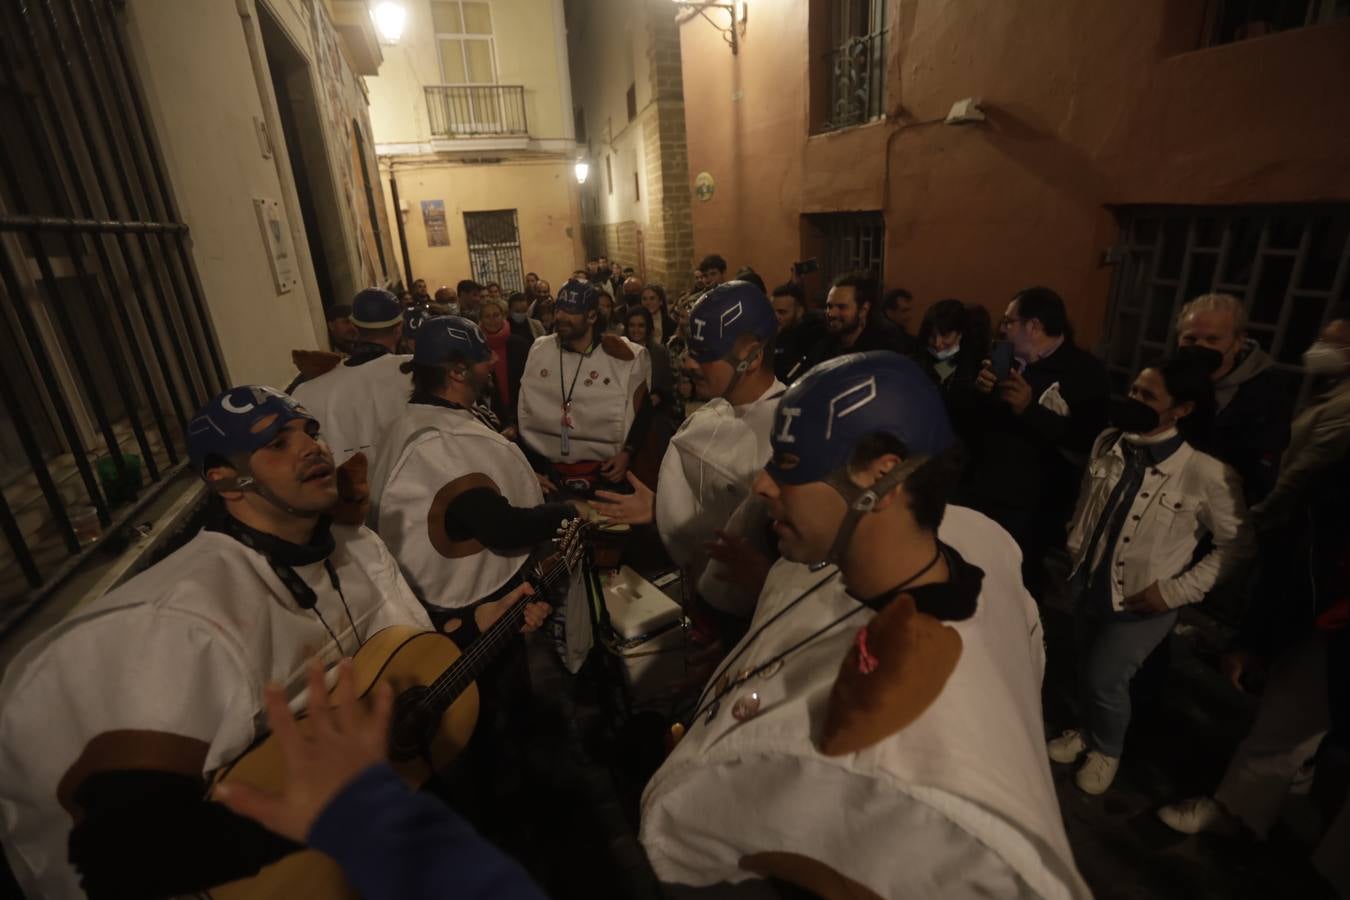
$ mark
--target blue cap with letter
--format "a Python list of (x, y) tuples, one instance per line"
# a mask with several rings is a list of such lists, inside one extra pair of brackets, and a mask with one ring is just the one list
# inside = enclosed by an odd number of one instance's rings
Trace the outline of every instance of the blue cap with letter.
[(600, 290), (590, 283), (573, 279), (568, 281), (559, 289), (555, 301), (555, 311), (561, 311), (571, 314), (583, 314), (598, 309)]
[(458, 360), (465, 360), (471, 363), (483, 362), (491, 358), (492, 352), (479, 326), (467, 318), (456, 316), (438, 316), (426, 320), (418, 330), (413, 359), (414, 364), (428, 366), (446, 365)]
[[(814, 367), (784, 393), (775, 412), (771, 443), (773, 454), (765, 470), (779, 484), (798, 485), (822, 480), (836, 489), (848, 504), (848, 511), (827, 561), (838, 562), (860, 518), (925, 462), (954, 446), (955, 439), (943, 401), (936, 386), (913, 361), (887, 350), (845, 355)], [(906, 457), (868, 488), (860, 487), (849, 478), (848, 466), (860, 441), (877, 433), (889, 435), (904, 445)]]
[(390, 327), (403, 320), (403, 309), (397, 298), (389, 291), (378, 288), (368, 288), (358, 293), (352, 303), (351, 321), (358, 327), (372, 330)]
[(697, 363), (728, 361), (742, 373), (755, 352), (743, 357), (738, 355), (736, 343), (744, 335), (751, 335), (761, 346), (778, 331), (778, 321), (772, 305), (764, 293), (748, 282), (732, 281), (718, 285), (703, 295), (690, 312), (688, 345), (690, 354)]
[(208, 464), (218, 458), (226, 462), (244, 475), (248, 472), (247, 459), (255, 452), (270, 443), (287, 424), (295, 419), (318, 420), (288, 395), (267, 386), (244, 385), (232, 388), (219, 394), (206, 404), (188, 424), (187, 439), (189, 460), (194, 471), (203, 478)]

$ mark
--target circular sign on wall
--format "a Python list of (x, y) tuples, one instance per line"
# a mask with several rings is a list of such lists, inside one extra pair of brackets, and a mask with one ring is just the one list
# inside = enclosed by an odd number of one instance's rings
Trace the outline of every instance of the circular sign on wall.
[(702, 202), (706, 202), (712, 199), (716, 189), (713, 177), (709, 172), (699, 172), (695, 179), (694, 192), (697, 198)]

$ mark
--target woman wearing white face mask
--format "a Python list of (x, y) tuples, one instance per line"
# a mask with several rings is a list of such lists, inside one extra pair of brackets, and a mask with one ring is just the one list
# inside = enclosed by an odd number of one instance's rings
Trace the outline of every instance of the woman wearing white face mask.
[[(1144, 369), (1133, 382), (1128, 399), (1112, 402), (1111, 425), (1094, 443), (1067, 542), (1072, 559), (1070, 585), (1075, 594), (1075, 639), (1079, 661), (1079, 727), (1049, 742), (1049, 755), (1054, 762), (1071, 763), (1086, 751), (1086, 760), (1075, 777), (1079, 788), (1090, 794), (1104, 793), (1116, 774), (1131, 713), (1129, 684), (1142, 662), (1171, 631), (1180, 607), (1201, 601), (1220, 576), (1251, 553), (1251, 537), (1239, 481), (1233, 469), (1194, 448), (1192, 441), (1214, 414), (1214, 391), (1208, 368), (1195, 360), (1175, 359)], [(1207, 534), (1212, 547), (1193, 562), (1196, 550)]]
[(956, 299), (943, 299), (926, 310), (918, 333), (916, 359), (922, 369), (945, 391), (972, 386), (982, 360), (988, 356), (990, 323), (988, 313), (982, 307), (968, 306)]

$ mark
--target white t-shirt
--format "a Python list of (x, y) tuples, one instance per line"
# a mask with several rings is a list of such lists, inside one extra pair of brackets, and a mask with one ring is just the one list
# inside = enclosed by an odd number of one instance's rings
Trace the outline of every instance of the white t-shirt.
[[(1038, 612), (1020, 580), (1020, 554), (1010, 537), (984, 515), (950, 506), (940, 531), (940, 538), (985, 573), (975, 613), (969, 619), (946, 623), (961, 636), (963, 651), (936, 701), (908, 726), (857, 752), (827, 757), (816, 747), (834, 683), (858, 631), (874, 614), (847, 595), (834, 568), (819, 572), (781, 559), (772, 570), (745, 641), (732, 652), (734, 671), (755, 667), (847, 613), (855, 613), (787, 657), (777, 673), (752, 679), (723, 697), (714, 719), (698, 718), (649, 783), (643, 796), (640, 838), (662, 882), (701, 886), (756, 877), (740, 867), (744, 856), (774, 852), (810, 857), (885, 898), (972, 897), (980, 896), (1071, 898), (1090, 896), (1072, 860), (1045, 754), (1040, 694), (1044, 657)], [(753, 690), (759, 694), (759, 715), (738, 722), (732, 709)], [(819, 581), (821, 587), (770, 625), (771, 619)]]
[[(172, 555), (76, 613), (30, 644), (10, 665), (0, 689), (0, 831), (11, 868), (27, 895), (55, 898), (82, 897), (77, 875), (66, 860), (72, 816), (57, 803), (57, 784), (95, 737), (122, 730), (161, 732), (207, 743), (204, 776), (243, 753), (263, 729), (262, 689), (269, 681), (284, 685), (296, 709), (303, 706), (307, 667), (316, 654), (328, 664), (355, 652), (359, 641), (390, 625), (431, 626), (385, 546), (369, 529), (334, 525), (336, 548), (330, 558), (338, 574), (346, 609), (322, 562), (292, 568), (317, 595), (315, 610), (301, 609), (263, 556), (226, 534), (204, 531)], [(319, 615), (338, 637), (336, 646)]]
[(336, 465), (341, 465), (357, 452), (364, 452), (368, 459), (373, 458), (380, 437), (390, 421), (402, 412), (411, 394), (411, 376), (400, 371), (399, 366), (412, 357), (404, 355), (386, 354), (354, 366), (342, 363), (326, 373), (295, 388), (291, 395), (319, 420), (322, 436), (332, 451)]
[(515, 444), (483, 425), (468, 411), (418, 403), (406, 405), (404, 414), (391, 424), (371, 471), (371, 521), (387, 542), (414, 591), (428, 604), (443, 608), (463, 608), (497, 591), (526, 563), (530, 547), (504, 553), (477, 545), (453, 551), (449, 557), (432, 545), (431, 527), (444, 534), (443, 515), (434, 522), (428, 516), (439, 491), (459, 479), (476, 474), (485, 475), (513, 507), (531, 508), (544, 503), (540, 485), (522, 452)]
[[(607, 334), (588, 355), (560, 349), (560, 339), (552, 335), (538, 338), (531, 347), (520, 384), (518, 420), (521, 437), (537, 453), (557, 464), (607, 460), (621, 450), (651, 381), (651, 365), (648, 350), (622, 337)], [(570, 454), (562, 455), (561, 428), (564, 397), (570, 397)]]

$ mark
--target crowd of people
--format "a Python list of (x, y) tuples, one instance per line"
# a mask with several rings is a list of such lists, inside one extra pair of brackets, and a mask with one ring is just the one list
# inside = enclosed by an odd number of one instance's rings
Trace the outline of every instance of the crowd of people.
[[(596, 622), (574, 585), (555, 596), (531, 583), (531, 564), (563, 524), (578, 517), (652, 536), (683, 577), (690, 631), (716, 663), (681, 708), (666, 756), (642, 795), (640, 841), (657, 876), (677, 898), (720, 885), (774, 897), (774, 885), (823, 897), (1086, 897), (1057, 803), (1050, 764), (1076, 765), (1075, 784), (1088, 795), (1109, 791), (1126, 749), (1135, 676), (1168, 667), (1167, 644), (1183, 607), (1206, 602), (1242, 612), (1237, 642), (1221, 665), (1237, 691), (1264, 686), (1257, 719), (1211, 796), (1158, 799), (1160, 820), (1177, 832), (1266, 835), (1297, 772), (1313, 763), (1332, 798), (1312, 864), (1341, 896), (1350, 896), (1350, 817), (1342, 780), (1350, 769), (1350, 530), (1343, 512), (1350, 438), (1350, 311), (1336, 309), (1302, 360), (1315, 392), (1298, 414), (1272, 359), (1248, 333), (1243, 302), (1223, 293), (1194, 297), (1177, 316), (1175, 350), (1133, 372), (1121, 397), (1100, 358), (1077, 344), (1064, 299), (1045, 286), (1018, 290), (996, 324), (983, 305), (939, 298), (913, 323), (914, 296), (860, 271), (834, 277), (819, 307), (800, 272), (776, 286), (714, 254), (700, 261), (689, 290), (678, 293), (602, 256), (553, 285), (529, 272), (520, 292), (468, 279), (430, 291), (421, 278), (402, 294), (371, 288), (328, 313), (332, 351), (297, 355), (300, 374), (286, 392), (240, 385), (214, 398), (187, 426), (188, 458), (215, 498), (211, 523), (185, 547), (76, 614), (23, 651), (0, 686), (0, 810), (6, 851), (20, 883), (35, 896), (179, 896), (248, 876), (308, 843), (334, 856), (365, 897), (443, 896), (449, 878), (463, 897), (541, 897), (529, 875), (441, 804), (407, 792), (381, 759), (394, 700), (358, 706), (347, 662), (377, 631), (396, 624), (444, 633), (464, 652), (479, 652), (505, 616), (524, 633), (548, 626), (568, 669), (583, 664)], [(456, 801), (471, 807), (518, 758), (517, 727), (530, 690), (519, 636), (477, 674), (481, 713)], [(1040, 700), (1046, 657), (1040, 606), (1058, 589), (1072, 598), (1077, 727), (1048, 740)], [(265, 734), (263, 719), (284, 746), (288, 776), (282, 794), (206, 780)], [(316, 720), (300, 733), (286, 704)]]

